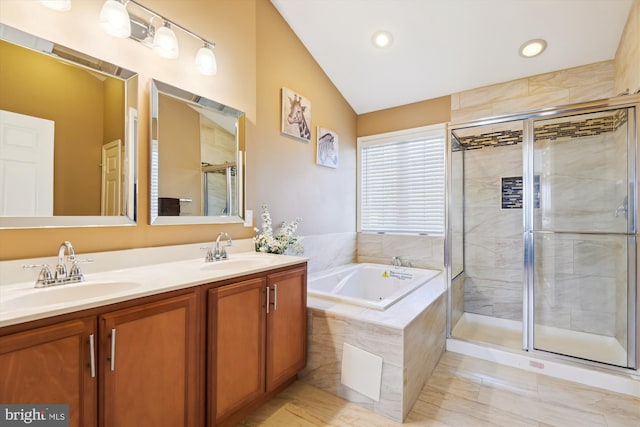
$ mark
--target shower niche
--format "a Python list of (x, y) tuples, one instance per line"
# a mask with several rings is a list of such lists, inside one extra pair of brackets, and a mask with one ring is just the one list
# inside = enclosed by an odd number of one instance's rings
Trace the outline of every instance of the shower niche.
[(584, 105), (526, 115), (505, 117), (451, 126), (447, 163), (449, 184), (447, 249), (447, 267), (451, 292), (449, 316), (451, 337), (533, 352), (543, 352), (626, 368), (637, 368), (636, 204), (637, 192), (637, 105), (619, 99), (600, 105)]

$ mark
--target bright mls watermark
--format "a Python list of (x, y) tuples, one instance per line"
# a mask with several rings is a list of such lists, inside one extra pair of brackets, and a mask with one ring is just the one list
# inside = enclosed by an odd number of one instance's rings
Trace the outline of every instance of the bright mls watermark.
[(33, 404), (0, 404), (0, 427), (30, 426), (45, 427), (69, 427), (69, 405), (65, 404), (31, 405)]

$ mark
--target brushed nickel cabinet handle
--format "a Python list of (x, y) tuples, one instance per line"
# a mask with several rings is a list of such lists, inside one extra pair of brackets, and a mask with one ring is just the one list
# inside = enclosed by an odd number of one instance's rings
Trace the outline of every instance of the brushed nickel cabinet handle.
[(274, 284), (274, 296), (273, 301), (274, 311), (278, 310), (277, 309), (277, 284)]
[(111, 346), (110, 365), (110, 369), (111, 371), (115, 371), (115, 359), (116, 339), (116, 329), (114, 328), (112, 329), (111, 330)]
[(94, 334), (90, 334), (89, 336), (90, 354), (90, 364), (91, 378), (95, 378), (96, 374), (95, 355), (95, 347)]

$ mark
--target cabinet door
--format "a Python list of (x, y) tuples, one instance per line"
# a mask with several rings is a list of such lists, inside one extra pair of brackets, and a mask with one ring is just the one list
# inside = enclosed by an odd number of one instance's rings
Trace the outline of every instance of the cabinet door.
[(195, 426), (200, 424), (198, 398), (197, 316), (196, 295), (192, 293), (117, 311), (100, 316), (100, 359), (102, 364), (100, 412), (101, 425), (105, 427), (153, 426), (174, 427)]
[(91, 360), (90, 336), (95, 338), (97, 321), (93, 318), (75, 320), (5, 336), (0, 338), (0, 401), (4, 404), (16, 403), (23, 404), (69, 404), (69, 427), (84, 427), (95, 426), (97, 421), (97, 382), (95, 376), (95, 352)]
[(271, 391), (296, 375), (306, 365), (306, 268), (300, 268), (270, 275), (267, 284), (270, 294), (267, 321), (267, 392)]
[(208, 380), (209, 398), (209, 425), (217, 425), (264, 393), (265, 387), (265, 351), (264, 347), (265, 333), (265, 306), (266, 284), (264, 277), (209, 290), (209, 320), (208, 351), (209, 357), (208, 366), (211, 367)]

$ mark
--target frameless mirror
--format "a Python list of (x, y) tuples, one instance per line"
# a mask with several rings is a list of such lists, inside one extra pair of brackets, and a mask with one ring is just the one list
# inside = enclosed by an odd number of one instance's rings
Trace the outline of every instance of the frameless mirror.
[(243, 112), (217, 102), (153, 79), (151, 83), (150, 202), (150, 224), (202, 224), (243, 222), (244, 166), (244, 122), (245, 116)]
[(137, 90), (137, 75), (133, 72), (0, 23), (0, 228), (65, 227), (136, 224)]

